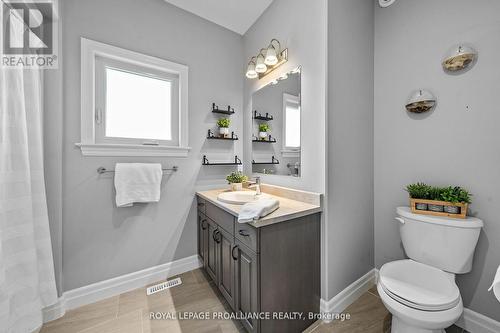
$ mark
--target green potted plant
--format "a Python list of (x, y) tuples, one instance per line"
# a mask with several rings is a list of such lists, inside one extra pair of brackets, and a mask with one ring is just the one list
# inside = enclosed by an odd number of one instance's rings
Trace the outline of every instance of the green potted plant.
[(219, 132), (222, 137), (228, 137), (229, 135), (230, 118), (222, 118), (217, 121), (217, 125), (219, 128)]
[(242, 189), (242, 183), (248, 180), (248, 177), (241, 172), (237, 171), (233, 172), (226, 177), (226, 179), (231, 186), (231, 190), (234, 191), (241, 191)]
[[(441, 201), (441, 194), (443, 193), (444, 189), (445, 188), (439, 187), (430, 187), (428, 197), (429, 200), (440, 201)], [(428, 210), (435, 212), (443, 212), (444, 210), (444, 205), (437, 203), (429, 203), (428, 206)]]
[(458, 186), (439, 187), (435, 186), (430, 186), (423, 183), (414, 183), (406, 186), (406, 190), (409, 194), (411, 211), (414, 213), (441, 216), (445, 216), (465, 219), (468, 206), (471, 202), (471, 194), (466, 190)]
[(268, 137), (268, 131), (270, 130), (270, 126), (267, 124), (264, 123), (259, 125), (259, 137), (263, 140)]
[[(471, 197), (470, 193), (466, 190), (458, 186), (454, 187), (449, 186), (443, 189), (441, 193), (441, 200), (447, 202), (455, 204), (459, 203), (466, 204), (464, 203), (471, 204)], [(451, 214), (459, 214), (461, 207), (454, 205), (444, 205), (444, 211)]]
[[(408, 192), (411, 199), (428, 199), (429, 197), (429, 191), (431, 187), (428, 185), (419, 182), (414, 184), (407, 185), (406, 190)], [(415, 206), (417, 210), (427, 210), (428, 208), (428, 204), (426, 203), (420, 202), (416, 202)]]

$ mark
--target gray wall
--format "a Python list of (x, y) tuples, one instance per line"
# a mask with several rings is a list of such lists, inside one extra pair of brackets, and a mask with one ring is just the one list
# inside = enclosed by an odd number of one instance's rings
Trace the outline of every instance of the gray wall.
[[(326, 185), (326, 125), (325, 121), (326, 109), (326, 4), (326, 0), (314, 1), (292, 0), (275, 0), (246, 33), (243, 38), (243, 46), (244, 72), (248, 60), (262, 48), (266, 47), (272, 38), (276, 38), (282, 43), (282, 47), (289, 47), (289, 61), (276, 70), (260, 80), (249, 80), (244, 78), (245, 83), (243, 92), (244, 114), (243, 122), (244, 132), (245, 172), (251, 173), (251, 157), (252, 113), (251, 97), (254, 92), (282, 74), (290, 71), (300, 65), (302, 66), (301, 79), (302, 134), (301, 143), (302, 147), (301, 156), (302, 162), (301, 177), (296, 177), (273, 175), (262, 175), (263, 182), (271, 184), (324, 193)], [(322, 239), (322, 298), (326, 296), (326, 261), (325, 245), (326, 239)], [(326, 236), (323, 229), (322, 236)]]
[[(376, 266), (380, 268), (386, 262), (404, 257), (397, 225), (394, 220), (396, 206), (408, 205), (407, 195), (403, 189), (406, 184), (417, 181), (422, 181), (437, 185), (448, 184), (462, 185), (471, 190), (474, 195), (471, 212), (486, 222), (476, 250), (472, 272), (456, 277), (466, 307), (500, 321), (500, 305), (487, 290), (500, 263), (500, 225), (499, 216), (500, 198), (498, 191), (500, 181), (498, 148), (500, 143), (498, 99), (500, 88), (500, 78), (498, 65), (500, 26), (500, 2), (492, 0), (467, 1), (463, 0), (400, 0), (387, 9), (377, 8), (375, 12), (375, 252)], [(460, 75), (449, 75), (444, 73), (440, 63), (448, 48), (459, 42), (471, 42), (479, 52), (479, 60), (476, 66), (469, 71)], [(411, 91), (422, 87), (430, 89), (438, 97), (438, 105), (434, 112), (419, 116), (409, 115), (403, 107)]]
[[(201, 167), (201, 157), (205, 151), (211, 158), (230, 159), (236, 153), (241, 156), (241, 143), (206, 143), (207, 128), (214, 128), (215, 118), (210, 111), (212, 101), (222, 105), (231, 104), (239, 114), (232, 116), (234, 131), (241, 133), (241, 120), (243, 76), (242, 36), (174, 7), (161, 0), (85, 0), (64, 0), (63, 7), (64, 105), (63, 166), (63, 278), (64, 290), (68, 290), (196, 254), (196, 215), (193, 202), (196, 186), (223, 184), (223, 178), (231, 169)], [(189, 144), (192, 148), (188, 158), (116, 158), (84, 157), (74, 144), (80, 141), (80, 36), (180, 63), (189, 65)], [(165, 166), (179, 165), (179, 171), (163, 180), (161, 201), (157, 204), (143, 204), (130, 208), (115, 208), (112, 175), (98, 176), (95, 169), (100, 166), (114, 168), (115, 162), (160, 162)], [(57, 131), (60, 124), (55, 123), (53, 130)]]
[(373, 33), (374, 25), (373, 0), (351, 0), (347, 1), (328, 1), (328, 139), (327, 222), (326, 226), (328, 262), (328, 300), (334, 296), (374, 267), (373, 256), (373, 99)]
[[(272, 184), (324, 193), (325, 187), (325, 112), (326, 94), (325, 90), (326, 74), (326, 1), (275, 0), (244, 35), (243, 40), (245, 67), (248, 60), (262, 48), (266, 47), (272, 38), (276, 38), (282, 43), (282, 47), (289, 47), (289, 61), (276, 70), (260, 80), (250, 80), (245, 78), (244, 99), (245, 161), (251, 161), (251, 135), (252, 127), (251, 110), (251, 97), (253, 93), (282, 74), (290, 71), (300, 65), (302, 66), (302, 157), (302, 177), (297, 177), (262, 175), (263, 181)], [(251, 164), (246, 163), (245, 170), (251, 173)]]

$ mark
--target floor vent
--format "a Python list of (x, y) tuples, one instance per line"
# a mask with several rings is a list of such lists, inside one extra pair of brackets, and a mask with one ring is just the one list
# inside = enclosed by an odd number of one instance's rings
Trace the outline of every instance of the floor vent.
[(164, 282), (147, 288), (147, 294), (148, 296), (155, 293), (162, 291), (181, 284), (182, 282), (180, 278), (175, 278), (175, 279)]

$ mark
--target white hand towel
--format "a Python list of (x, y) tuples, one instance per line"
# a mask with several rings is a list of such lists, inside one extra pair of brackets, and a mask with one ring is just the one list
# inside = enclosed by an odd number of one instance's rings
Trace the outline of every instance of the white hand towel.
[(156, 202), (160, 201), (160, 191), (162, 175), (162, 168), (161, 164), (127, 163), (117, 163), (115, 167), (115, 176), (114, 181), (116, 192), (116, 203), (117, 207), (129, 207), (133, 205), (133, 203)]
[(500, 301), (500, 266), (497, 270), (492, 286), (487, 290), (490, 291), (493, 289), (495, 295), (498, 300)]
[(251, 222), (260, 218), (266, 216), (270, 214), (279, 208), (279, 200), (269, 197), (267, 198), (260, 198), (256, 201), (249, 203), (244, 204), (239, 214), (238, 219), (238, 223), (244, 223)]

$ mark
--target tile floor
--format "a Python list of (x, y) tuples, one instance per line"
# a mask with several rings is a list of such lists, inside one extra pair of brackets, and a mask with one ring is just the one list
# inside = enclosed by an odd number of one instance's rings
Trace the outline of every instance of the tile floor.
[[(188, 333), (192, 332), (211, 333), (236, 333), (245, 332), (240, 323), (236, 321), (219, 319), (195, 320), (150, 319), (150, 312), (159, 312), (168, 313), (189, 311), (196, 312), (220, 312), (229, 311), (229, 305), (216, 291), (215, 287), (202, 270), (198, 269), (180, 275), (183, 284), (147, 297), (145, 288), (141, 288), (69, 311), (61, 318), (46, 324), (42, 328), (41, 333), (171, 333)], [(322, 333), (327, 332), (342, 333), (346, 332), (381, 333), (390, 332), (391, 315), (387, 312), (379, 297), (374, 286), (344, 311), (350, 314), (350, 320), (325, 323), (318, 321), (306, 330), (307, 333)], [(454, 327), (447, 329), (447, 333), (463, 333), (461, 329)]]

